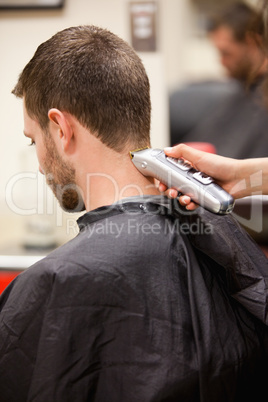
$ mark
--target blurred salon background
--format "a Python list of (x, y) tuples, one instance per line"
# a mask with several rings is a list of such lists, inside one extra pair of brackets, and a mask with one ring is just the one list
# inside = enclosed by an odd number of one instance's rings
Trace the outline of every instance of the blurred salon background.
[[(76, 216), (62, 212), (39, 171), (34, 147), (28, 146), (29, 142), (23, 135), (22, 104), (11, 93), (20, 72), (33, 55), (38, 45), (60, 30), (73, 25), (92, 24), (109, 29), (132, 44), (145, 64), (151, 84), (152, 110), (152, 125), (151, 130), (152, 146), (160, 148), (180, 142), (208, 143), (213, 152), (237, 158), (268, 156), (268, 118), (259, 93), (259, 87), (266, 70), (266, 61), (258, 55), (252, 38), (234, 35), (233, 28), (219, 22), (219, 12), (228, 7), (241, 2), (233, 0), (160, 0), (152, 1), (108, 0), (0, 0), (0, 111), (1, 115), (0, 140), (1, 171), (0, 178), (0, 256), (17, 255), (21, 260), (23, 255), (41, 255), (66, 241), (77, 234)], [(258, 241), (265, 243), (265, 226), (263, 202), (259, 201), (247, 208), (245, 216), (242, 207), (239, 212), (241, 220)], [(259, 10), (259, 0), (250, 0), (242, 2), (255, 12)], [(233, 17), (243, 25), (248, 17), (247, 10), (241, 16)], [(240, 72), (233, 67), (237, 56), (243, 64)], [(251, 67), (250, 85), (248, 71)]]

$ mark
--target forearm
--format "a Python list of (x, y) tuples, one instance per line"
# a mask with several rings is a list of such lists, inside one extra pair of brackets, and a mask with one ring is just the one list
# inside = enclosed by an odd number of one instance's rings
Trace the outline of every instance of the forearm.
[(253, 159), (236, 160), (233, 166), (234, 170), (235, 178), (234, 182), (230, 186), (229, 191), (233, 194), (235, 198), (240, 198), (256, 194), (268, 194), (268, 158), (257, 158)]

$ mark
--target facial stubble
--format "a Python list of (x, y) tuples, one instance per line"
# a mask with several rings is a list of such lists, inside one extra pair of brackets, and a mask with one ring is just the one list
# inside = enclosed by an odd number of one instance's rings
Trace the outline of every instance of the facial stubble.
[(75, 184), (76, 178), (76, 172), (74, 168), (69, 164), (62, 159), (57, 150), (55, 144), (51, 138), (46, 138), (45, 145), (46, 143), (46, 156), (44, 164), (44, 169), (46, 177), (46, 181), (49, 186), (52, 190), (55, 196), (59, 202), (61, 207), (68, 212), (79, 212), (84, 211), (85, 207), (81, 193), (80, 188)]

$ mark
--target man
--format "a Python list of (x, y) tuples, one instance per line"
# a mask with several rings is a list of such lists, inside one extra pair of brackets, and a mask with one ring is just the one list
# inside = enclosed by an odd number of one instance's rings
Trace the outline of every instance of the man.
[(228, 76), (239, 81), (246, 87), (257, 81), (267, 73), (267, 60), (260, 45), (262, 41), (263, 30), (262, 15), (245, 3), (239, 2), (230, 6), (212, 20), (209, 27), (209, 37), (219, 54), (221, 63), (225, 69)]
[[(267, 260), (232, 219), (205, 214), (189, 216), (179, 211), (178, 205), (160, 195), (153, 182), (139, 173), (130, 160), (129, 150), (149, 146), (150, 116), (149, 82), (142, 63), (131, 47), (110, 32), (93, 26), (64, 29), (39, 46), (34, 56), (24, 69), (13, 92), (24, 101), (24, 133), (36, 147), (40, 168), (62, 206), (69, 211), (84, 209), (88, 211), (78, 221), (79, 235), (18, 276), (0, 297), (0, 401), (18, 402), (23, 401), (53, 402), (84, 401), (116, 402), (179, 401), (247, 401), (261, 394), (266, 385), (268, 337), (262, 291), (266, 278)], [(247, 303), (249, 293), (254, 299)]]
[(262, 84), (267, 74), (267, 56), (263, 49), (263, 34), (264, 28), (261, 13), (245, 3), (238, 2), (226, 8), (213, 19), (209, 28), (209, 37), (219, 53), (221, 63), (225, 69), (228, 77), (237, 84), (236, 89), (223, 96), (223, 91), (218, 93), (218, 102), (214, 93), (213, 104), (205, 112), (194, 127), (183, 137), (178, 137), (171, 126), (171, 135), (172, 145), (179, 142), (208, 142), (214, 145), (218, 154), (239, 159), (246, 158), (265, 157), (268, 153), (268, 134), (266, 128), (268, 124), (268, 114), (263, 98)]

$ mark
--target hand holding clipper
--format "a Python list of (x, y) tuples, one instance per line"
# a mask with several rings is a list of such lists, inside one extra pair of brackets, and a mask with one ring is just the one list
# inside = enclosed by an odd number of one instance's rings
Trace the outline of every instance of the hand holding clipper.
[(132, 161), (138, 170), (145, 176), (150, 176), (157, 179), (169, 187), (174, 187), (180, 192), (191, 197), (192, 200), (206, 209), (217, 214), (228, 214), (233, 210), (234, 204), (234, 198), (217, 184), (212, 178), (201, 172), (195, 169), (189, 164), (182, 159), (179, 159), (166, 156), (163, 150), (159, 149), (146, 148), (144, 149), (131, 151), (130, 154)]

